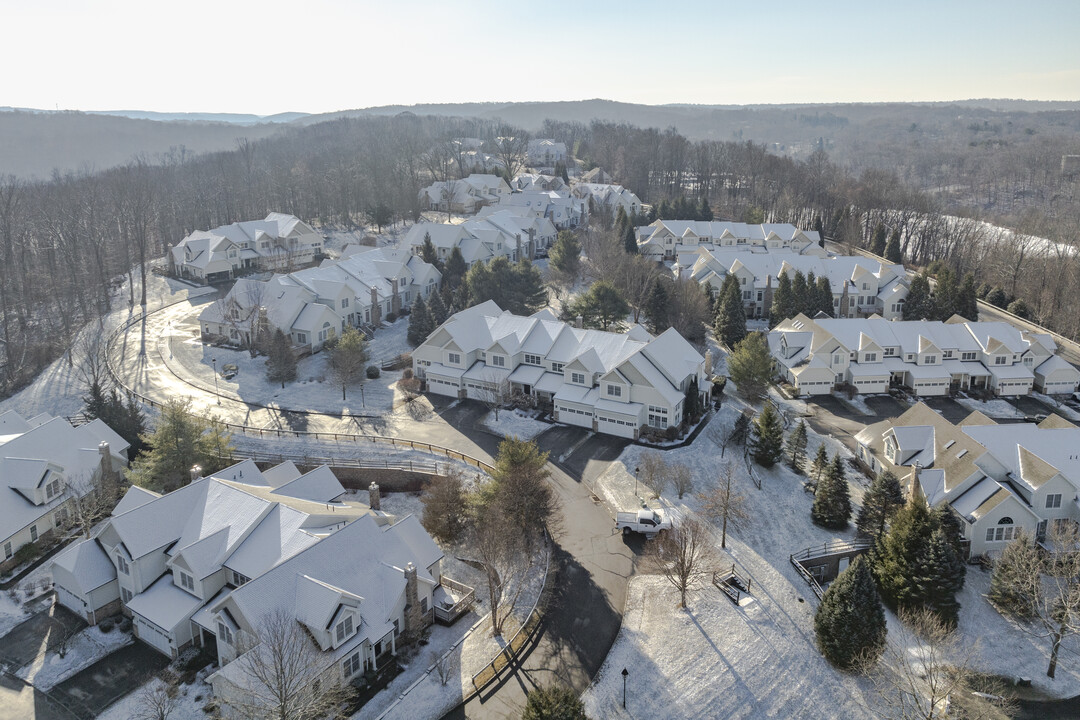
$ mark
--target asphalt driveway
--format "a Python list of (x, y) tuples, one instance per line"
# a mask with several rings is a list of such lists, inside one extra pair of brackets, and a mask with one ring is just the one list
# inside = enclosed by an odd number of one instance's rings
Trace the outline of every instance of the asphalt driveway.
[(958, 423), (970, 415), (972, 411), (966, 406), (951, 398), (942, 396), (943, 397), (926, 397), (921, 399), (926, 405), (938, 412), (946, 419), (953, 423)]
[(18, 625), (0, 640), (0, 662), (10, 670), (14, 671), (28, 664), (50, 647), (56, 646), (63, 638), (68, 637), (86, 627), (87, 623), (63, 607), (55, 603), (48, 608), (40, 612)]
[(48, 694), (49, 699), (66, 708), (75, 716), (89, 720), (99, 715), (115, 701), (133, 691), (151, 676), (155, 675), (168, 665), (168, 659), (142, 642), (136, 642), (121, 648), (54, 687)]

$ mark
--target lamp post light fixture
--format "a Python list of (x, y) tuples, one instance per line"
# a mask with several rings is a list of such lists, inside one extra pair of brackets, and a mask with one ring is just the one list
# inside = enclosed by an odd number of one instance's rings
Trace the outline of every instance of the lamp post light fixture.
[(212, 357), (212, 362), (214, 371), (215, 389), (215, 394), (217, 398), (217, 404), (220, 405), (220, 396), (218, 393), (218, 382), (216, 366), (216, 356)]
[(624, 667), (621, 673), (623, 678), (624, 683), (623, 690), (623, 697), (622, 706), (625, 710), (626, 706), (626, 687), (628, 674), (628, 670)]

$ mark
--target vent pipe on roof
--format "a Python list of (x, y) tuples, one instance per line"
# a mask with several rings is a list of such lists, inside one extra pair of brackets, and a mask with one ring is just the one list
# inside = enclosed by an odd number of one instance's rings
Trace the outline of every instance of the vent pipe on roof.
[(190, 470), (190, 476), (192, 483), (202, 478), (202, 468), (198, 465), (194, 465)]
[(372, 510), (379, 511), (381, 508), (380, 487), (377, 483), (373, 482), (369, 486), (368, 490), (369, 494), (369, 506)]

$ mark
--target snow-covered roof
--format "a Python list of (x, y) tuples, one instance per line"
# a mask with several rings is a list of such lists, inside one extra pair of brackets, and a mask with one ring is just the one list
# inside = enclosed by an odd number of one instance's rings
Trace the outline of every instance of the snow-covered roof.
[(172, 575), (166, 574), (153, 583), (150, 587), (132, 598), (126, 605), (130, 610), (168, 632), (172, 632), (178, 625), (188, 620), (197, 609), (203, 605), (203, 600), (174, 585)]
[(67, 589), (81, 591), (87, 593), (110, 582), (116, 578), (116, 570), (106, 553), (94, 538), (81, 540), (65, 548), (53, 561), (52, 568), (61, 568), (69, 573), (78, 587)]

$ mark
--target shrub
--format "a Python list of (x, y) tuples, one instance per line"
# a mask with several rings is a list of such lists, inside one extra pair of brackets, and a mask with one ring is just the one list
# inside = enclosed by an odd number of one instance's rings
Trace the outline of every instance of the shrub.
[(674, 440), (678, 437), (679, 431), (679, 427), (674, 425), (669, 425), (664, 432), (665, 438), (670, 441)]
[(388, 312), (385, 319), (388, 323), (392, 323), (396, 321), (398, 317), (397, 313), (393, 312)]
[(381, 371), (379, 367), (375, 365), (369, 365), (366, 369), (365, 375), (369, 379), (375, 379), (380, 377)]
[(414, 371), (410, 368), (406, 368), (402, 374), (402, 380), (408, 380), (414, 378)]
[(39, 542), (31, 542), (20, 547), (14, 554), (13, 558), (15, 565), (20, 565), (30, 561), (37, 557), (41, 551), (41, 547)]
[(113, 630), (116, 625), (117, 621), (115, 617), (107, 617), (98, 622), (98, 626), (102, 633), (109, 633)]

